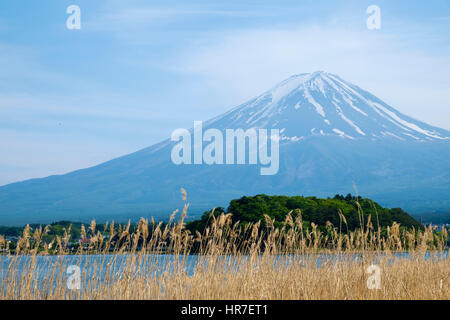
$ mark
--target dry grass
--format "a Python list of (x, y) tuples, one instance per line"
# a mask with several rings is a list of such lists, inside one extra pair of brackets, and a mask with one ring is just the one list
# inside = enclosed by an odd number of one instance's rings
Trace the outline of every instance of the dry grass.
[[(46, 229), (35, 230), (33, 234), (26, 227), (15, 254), (0, 257), (0, 299), (446, 299), (450, 299), (450, 262), (446, 245), (447, 233), (438, 235), (429, 228), (422, 230), (400, 230), (398, 223), (389, 228), (387, 236), (381, 236), (380, 230), (375, 230), (370, 220), (359, 229), (347, 234), (339, 232), (340, 228), (327, 223), (327, 232), (320, 232), (314, 224), (304, 230), (300, 211), (295, 214), (295, 220), (289, 213), (282, 229), (274, 228), (271, 220), (267, 216), (263, 228), (260, 222), (243, 227), (231, 221), (231, 215), (211, 216), (211, 223), (203, 234), (192, 234), (183, 227), (187, 209), (186, 205), (178, 222), (172, 222), (165, 226), (141, 219), (136, 232), (130, 233), (130, 225), (115, 228), (112, 223), (109, 227), (110, 236), (106, 239), (93, 222), (89, 228), (93, 236), (88, 248), (79, 247), (77, 256), (69, 256), (68, 243), (71, 236), (58, 237), (56, 243), (48, 244), (41, 242)], [(71, 258), (81, 268), (81, 290), (68, 290), (66, 269)], [(380, 267), (381, 284), (379, 289), (368, 289), (367, 281), (370, 276), (366, 270), (372, 263)], [(48, 257), (51, 247), (57, 246), (59, 255)], [(8, 250), (4, 241), (0, 237), (0, 248)], [(408, 251), (408, 258), (401, 257), (399, 253)]]

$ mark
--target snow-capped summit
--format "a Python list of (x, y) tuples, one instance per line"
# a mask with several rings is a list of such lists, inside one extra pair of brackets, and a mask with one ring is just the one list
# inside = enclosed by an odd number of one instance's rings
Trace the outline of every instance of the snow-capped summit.
[(310, 73), (294, 75), (281, 82), (271, 89), (225, 114), (214, 119), (207, 124), (212, 127), (223, 128), (227, 127), (256, 128), (281, 128), (283, 141), (298, 141), (312, 135), (333, 135), (348, 139), (366, 139), (377, 140), (387, 138), (391, 139), (419, 141), (449, 139), (449, 134), (444, 130), (423, 123), (401, 113), (370, 93), (340, 78), (339, 76), (322, 71)]
[(262, 176), (257, 165), (176, 165), (171, 160), (171, 151), (174, 144), (170, 139), (128, 155), (86, 169), (40, 179), (33, 179), (0, 187), (0, 221), (4, 224), (44, 223), (60, 220), (114, 220), (125, 221), (143, 216), (156, 216), (167, 218), (174, 208), (184, 205), (179, 196), (180, 187), (187, 189), (190, 206), (189, 214), (199, 214), (216, 206), (226, 206), (231, 199), (260, 193), (271, 194), (327, 196), (354, 193), (355, 184), (359, 193), (389, 207), (400, 207), (413, 213), (424, 213), (432, 211), (450, 212), (450, 132), (429, 125), (402, 114), (368, 92), (332, 74), (321, 71), (315, 73), (294, 75), (253, 99), (205, 123), (203, 127), (222, 129), (276, 128), (280, 130), (281, 141), (279, 145), (279, 170), (276, 175)]

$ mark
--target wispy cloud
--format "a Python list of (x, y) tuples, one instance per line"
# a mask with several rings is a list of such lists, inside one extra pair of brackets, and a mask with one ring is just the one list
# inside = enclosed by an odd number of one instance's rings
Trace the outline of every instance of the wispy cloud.
[(210, 28), (214, 26), (214, 23), (209, 23), (209, 26), (205, 28), (205, 22), (219, 18), (224, 19), (268, 17), (275, 15), (269, 11), (259, 10), (254, 7), (243, 9), (226, 9), (213, 3), (203, 3), (201, 4), (189, 3), (173, 5), (156, 5), (145, 2), (135, 6), (127, 4), (121, 3), (114, 6), (105, 5), (100, 15), (91, 20), (88, 20), (87, 26), (91, 31), (108, 33), (116, 37), (122, 41), (135, 44), (146, 44), (155, 42), (155, 31), (162, 31), (167, 34), (171, 32), (185, 32), (188, 30), (198, 33), (207, 33), (211, 31)]

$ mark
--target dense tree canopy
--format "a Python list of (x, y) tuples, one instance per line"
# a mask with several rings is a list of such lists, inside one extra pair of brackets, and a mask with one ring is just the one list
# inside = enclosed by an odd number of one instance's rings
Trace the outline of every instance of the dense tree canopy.
[[(231, 213), (234, 221), (239, 221), (243, 223), (265, 221), (264, 214), (275, 220), (275, 225), (280, 224), (285, 220), (287, 212), (293, 211), (292, 216), (296, 216), (296, 209), (300, 209), (304, 224), (308, 225), (312, 222), (319, 226), (325, 226), (328, 221), (337, 226), (350, 230), (358, 229), (363, 224), (367, 223), (369, 216), (371, 216), (371, 221), (375, 229), (392, 225), (394, 221), (407, 228), (422, 228), (421, 224), (400, 208), (387, 209), (382, 207), (371, 199), (355, 197), (350, 194), (344, 197), (343, 195), (337, 195), (333, 198), (322, 199), (314, 197), (292, 196), (271, 196), (262, 194), (250, 197), (245, 196), (231, 201), (227, 210), (220, 208), (215, 209), (214, 214), (217, 215), (224, 212)], [(208, 211), (198, 220), (188, 223), (187, 227), (191, 230), (202, 230), (207, 223), (211, 212)], [(345, 220), (346, 228), (342, 227), (343, 221), (340, 217), (339, 212), (341, 212)]]

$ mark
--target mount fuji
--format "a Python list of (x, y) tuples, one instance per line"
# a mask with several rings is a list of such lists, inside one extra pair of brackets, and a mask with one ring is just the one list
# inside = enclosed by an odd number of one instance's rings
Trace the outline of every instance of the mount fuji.
[(66, 174), (14, 183), (0, 187), (0, 224), (14, 224), (63, 220), (113, 219), (117, 220), (134, 219), (143, 216), (167, 217), (180, 203), (180, 187), (188, 191), (191, 216), (218, 205), (224, 206), (233, 198), (261, 193), (272, 194), (330, 196), (356, 192), (389, 207), (400, 207), (412, 213), (450, 212), (450, 132), (414, 119), (401, 113), (370, 93), (332, 74), (320, 71), (314, 73), (294, 75), (253, 99), (203, 124), (204, 128), (226, 129), (279, 128), (279, 172), (272, 176), (261, 176), (257, 165), (176, 165), (171, 162), (171, 151), (175, 143), (169, 139), (131, 154), (85, 169)]

